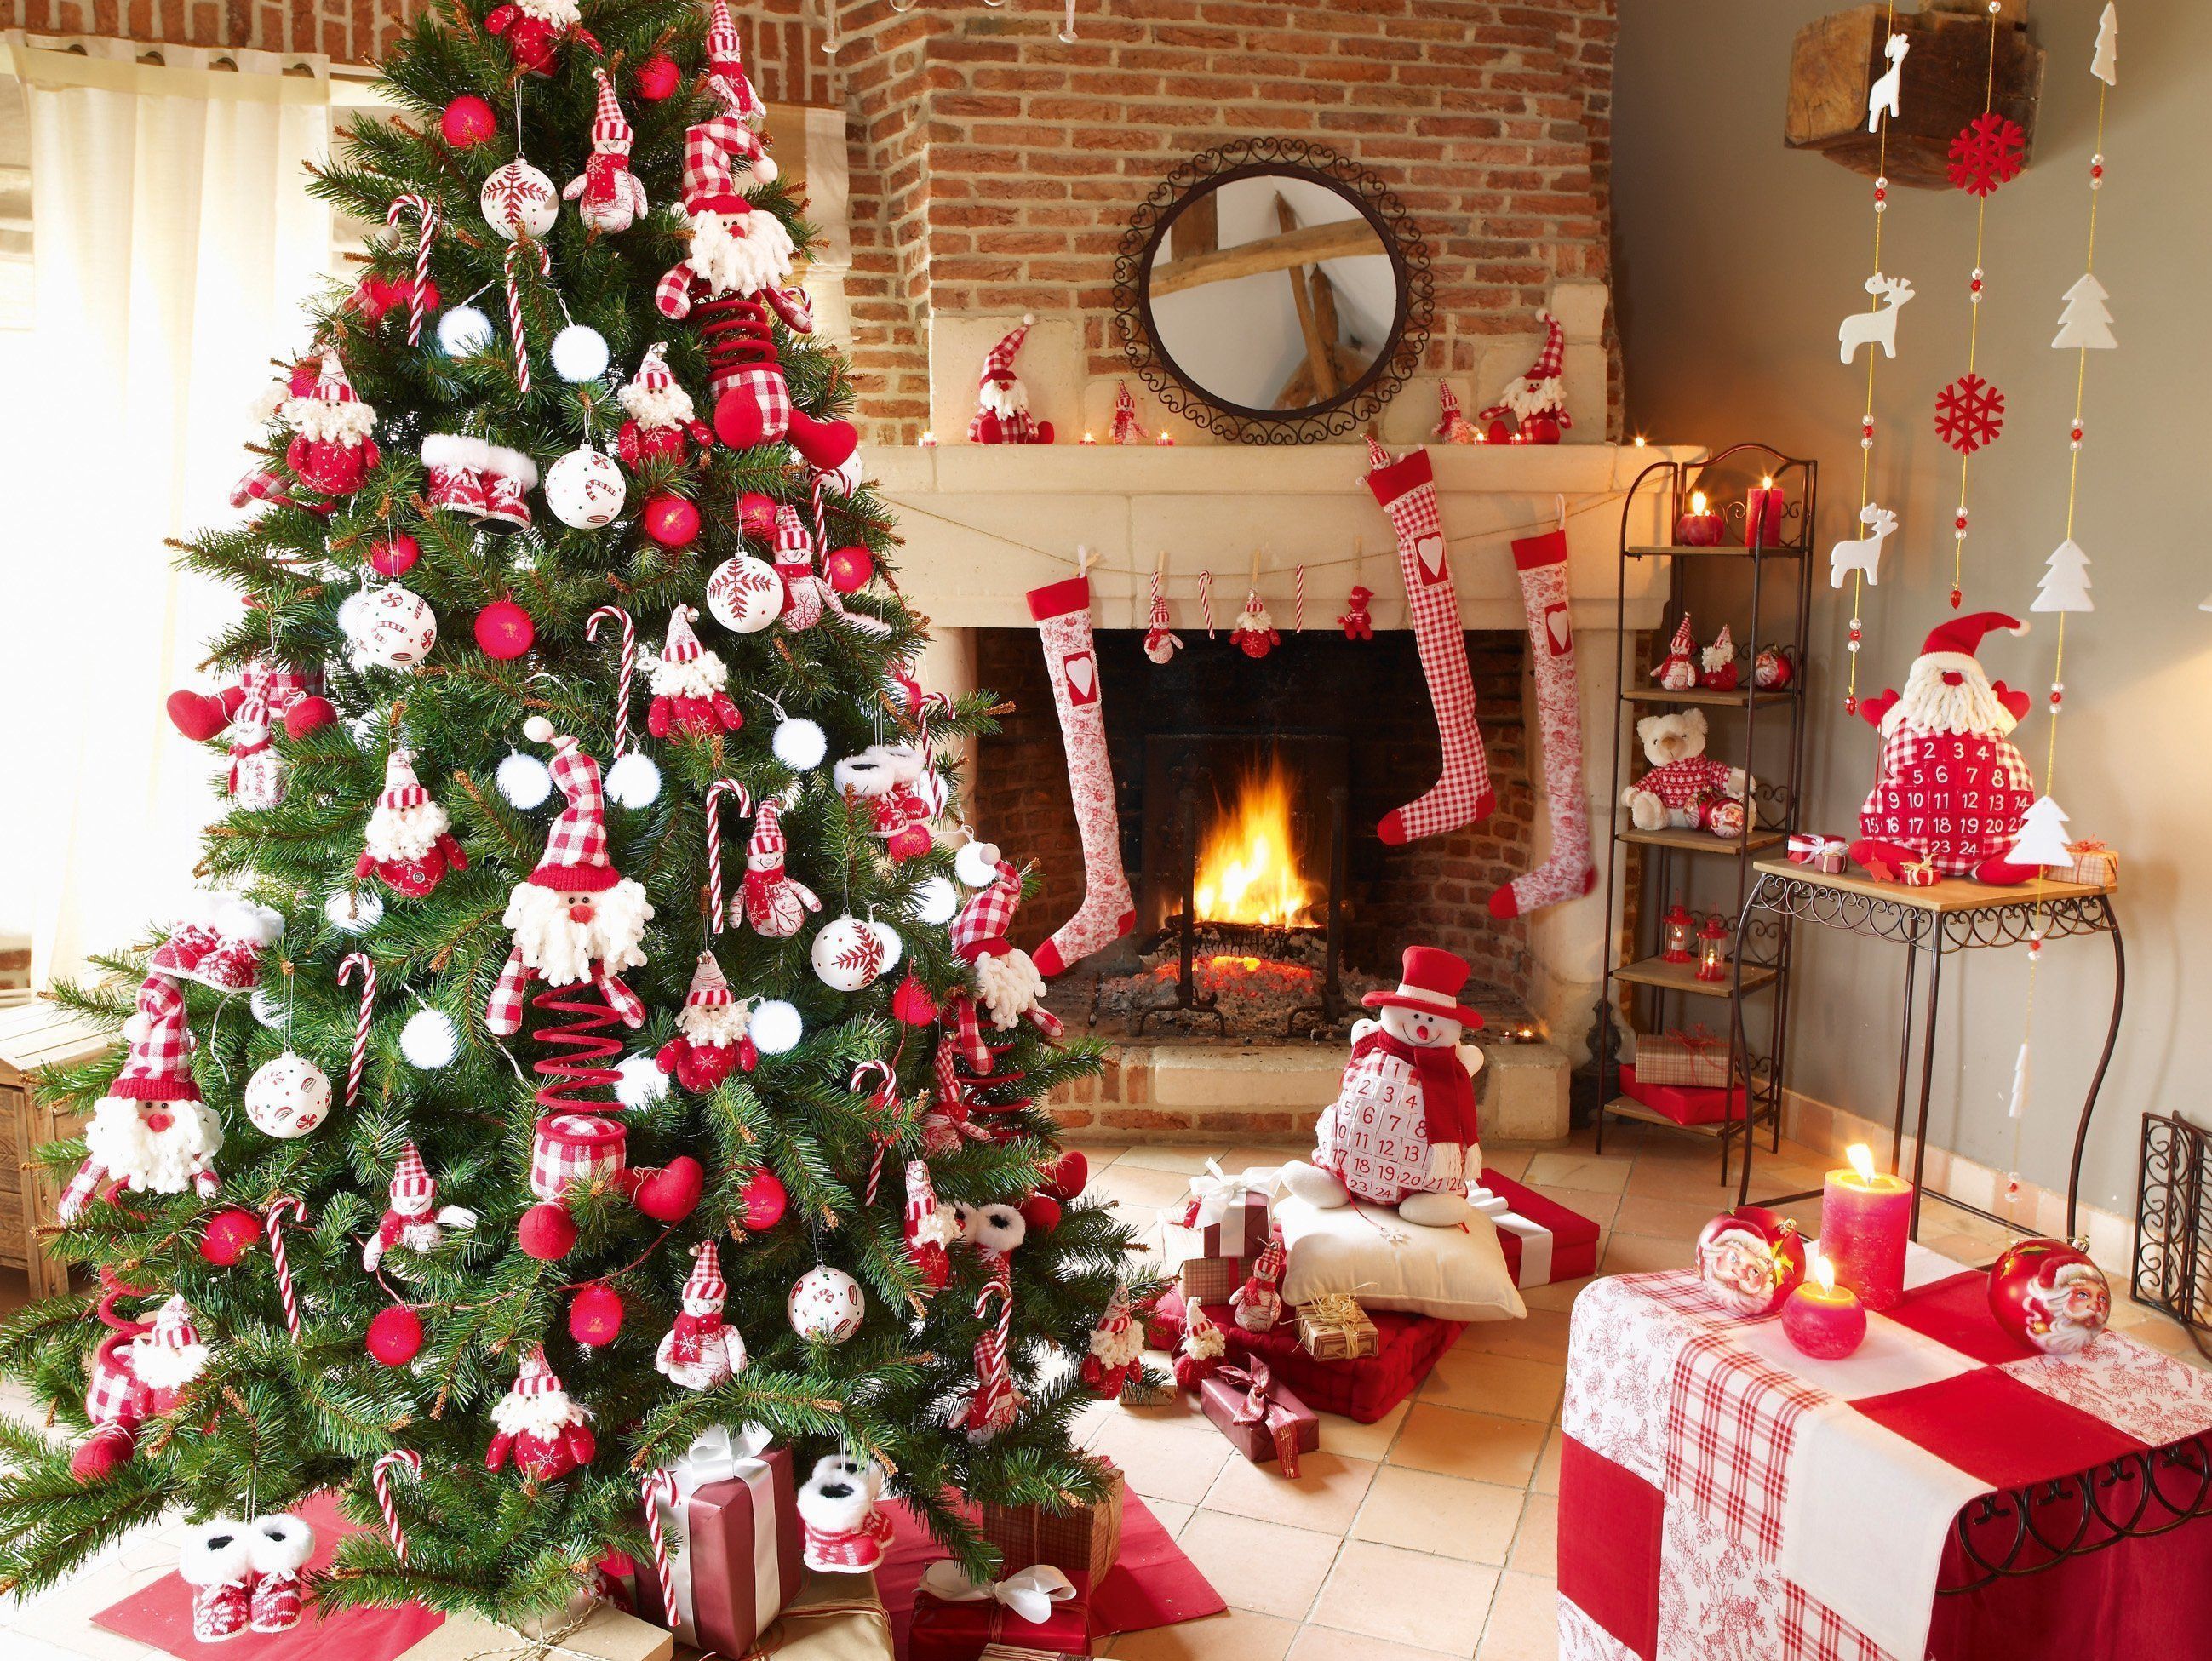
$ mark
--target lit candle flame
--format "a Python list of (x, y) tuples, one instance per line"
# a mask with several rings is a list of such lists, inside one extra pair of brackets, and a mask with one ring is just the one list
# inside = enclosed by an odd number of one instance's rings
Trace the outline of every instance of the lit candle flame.
[(1762, 489), (1771, 490), (1773, 485), (1771, 476), (1763, 476), (1762, 480)]
[(1835, 1289), (1835, 1274), (1832, 1264), (1826, 1256), (1816, 1250), (1812, 1254), (1809, 1265), (1810, 1272), (1819, 1283), (1823, 1293), (1832, 1293)]
[(1854, 1143), (1848, 1147), (1846, 1157), (1853, 1170), (1863, 1182), (1871, 1182), (1875, 1176), (1875, 1167), (1869, 1147), (1864, 1143)]
[(1707, 496), (1702, 491), (1693, 491), (1691, 497), (1691, 510), (1693, 515), (1703, 516), (1707, 513)]

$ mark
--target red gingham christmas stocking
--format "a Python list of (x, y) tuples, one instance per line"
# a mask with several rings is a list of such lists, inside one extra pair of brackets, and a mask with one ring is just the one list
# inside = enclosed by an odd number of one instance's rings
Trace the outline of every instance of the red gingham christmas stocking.
[(1583, 751), (1574, 645), (1568, 614), (1567, 543), (1564, 529), (1513, 542), (1512, 548), (1523, 592), (1534, 673), (1551, 837), (1551, 855), (1540, 866), (1492, 893), (1487, 904), (1492, 916), (1502, 919), (1523, 916), (1543, 905), (1589, 894), (1595, 883), (1583, 776)]
[(1085, 864), (1086, 891), (1082, 904), (1032, 956), (1040, 973), (1050, 977), (1128, 933), (1133, 923), (1133, 904), (1121, 857), (1113, 782), (1104, 735), (1102, 697), (1093, 642), (1087, 578), (1080, 575), (1030, 592), (1027, 600), (1041, 636), (1060, 727)]
[(1376, 834), (1391, 846), (1450, 831), (1486, 817), (1495, 805), (1456, 600), (1428, 456), (1418, 448), (1394, 464), (1370, 438), (1369, 487), (1392, 521), (1409, 610), (1442, 742), (1443, 764), (1440, 779), (1423, 797), (1382, 817)]

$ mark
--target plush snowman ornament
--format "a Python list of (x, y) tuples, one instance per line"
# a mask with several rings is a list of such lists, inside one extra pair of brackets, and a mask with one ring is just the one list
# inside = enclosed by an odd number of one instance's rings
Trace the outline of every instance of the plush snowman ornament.
[(656, 1370), (687, 1390), (702, 1391), (714, 1388), (744, 1369), (749, 1356), (740, 1334), (721, 1318), (727, 1292), (714, 1240), (701, 1240), (693, 1249), (693, 1268), (681, 1292), (681, 1312), (660, 1342), (655, 1358)]
[(878, 1463), (842, 1453), (821, 1457), (797, 1494), (797, 1506), (803, 1530), (803, 1562), (806, 1567), (821, 1573), (866, 1573), (880, 1566), (893, 1534), (893, 1524), (876, 1504), (884, 1485), (884, 1473)]
[(476, 1213), (460, 1206), (438, 1206), (436, 1186), (415, 1143), (406, 1143), (388, 1184), (387, 1203), (376, 1232), (365, 1242), (362, 1258), (364, 1272), (377, 1275), (392, 1249), (403, 1246), (419, 1255), (434, 1251), (441, 1243), (447, 1229), (465, 1232), (476, 1226)]
[(1370, 992), (1363, 1001), (1380, 1017), (1354, 1024), (1352, 1051), (1336, 1100), (1322, 1113), (1312, 1163), (1292, 1162), (1285, 1167), (1284, 1182), (1290, 1193), (1321, 1208), (1340, 1208), (1354, 1199), (1395, 1208), (1407, 1223), (1443, 1227), (1457, 1226), (1471, 1214), (1466, 1183), (1480, 1167), (1473, 1076), (1483, 1064), (1480, 1050), (1460, 1043), (1464, 1031), (1482, 1025), (1480, 1013), (1457, 1001), (1471, 971), (1465, 959), (1439, 948), (1415, 946), (1404, 951), (1401, 984), (1394, 992)]

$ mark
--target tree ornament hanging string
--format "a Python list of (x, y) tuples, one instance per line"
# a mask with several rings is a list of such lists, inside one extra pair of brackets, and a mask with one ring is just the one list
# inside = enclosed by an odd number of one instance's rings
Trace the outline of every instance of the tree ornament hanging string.
[(633, 619), (624, 608), (608, 604), (596, 609), (588, 618), (585, 632), (586, 642), (595, 642), (599, 624), (604, 621), (613, 621), (619, 628), (619, 650), (618, 682), (611, 757), (618, 760), (630, 746), (629, 723), (635, 660), (635, 630)]
[(411, 211), (419, 216), (412, 290), (410, 298), (407, 343), (410, 347), (420, 345), (428, 280), (429, 252), (438, 218), (435, 204), (427, 197), (411, 192), (396, 195), (386, 211), (386, 224), (396, 229), (405, 215)]
[[(1869, 315), (1879, 315), (1889, 296), (1881, 283), (1882, 234), (1887, 205), (1887, 149), (1890, 122), (1887, 114), (1881, 120), (1873, 200), (1872, 275), (1868, 281)], [(1875, 406), (1876, 367), (1884, 354), (1870, 342), (1866, 346), (1865, 396), (1860, 431), (1862, 461), (1860, 489), (1862, 523), (1871, 508), (1871, 465), (1875, 431)], [(1847, 691), (1844, 704), (1845, 714), (1855, 714), (1858, 705), (1856, 687), (1863, 636), (1863, 600), (1866, 569), (1856, 564), (1852, 567), (1852, 603), (1847, 637)], [(1895, 7), (1893, 0), (1885, 9), (1885, 41), (1895, 35)], [(1899, 74), (1901, 96), (1901, 58), (1893, 72)]]

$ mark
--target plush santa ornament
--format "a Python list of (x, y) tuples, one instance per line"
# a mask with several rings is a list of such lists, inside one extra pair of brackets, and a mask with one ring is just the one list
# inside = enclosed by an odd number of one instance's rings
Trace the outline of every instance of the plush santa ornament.
[(977, 844), (994, 864), (994, 879), (971, 897), (952, 923), (950, 939), (956, 958), (970, 967), (973, 987), (955, 991), (945, 1011), (961, 1059), (979, 1080), (988, 1077), (993, 1067), (992, 1051), (983, 1037), (981, 1013), (988, 1013), (992, 1028), (1006, 1032), (1024, 1018), (1048, 1038), (1059, 1038), (1064, 1029), (1058, 1017), (1042, 1005), (1046, 983), (1029, 953), (1013, 946), (1008, 937), (1021, 898), (1020, 874), (988, 844)]
[(1713, 642), (1700, 652), (1698, 684), (1713, 691), (1734, 691), (1741, 684), (1735, 649), (1729, 627), (1724, 623)]
[(624, 231), (649, 211), (646, 192), (629, 165), (635, 133), (621, 110), (610, 77), (603, 68), (592, 70), (598, 88), (595, 115), (588, 133), (592, 149), (585, 172), (571, 180), (563, 191), (563, 198), (578, 202), (580, 218), (592, 230), (611, 234)]
[[(319, 356), (309, 356), (298, 361), (286, 375), (271, 381), (250, 406), (251, 419), (264, 426), (278, 420), (289, 400), (312, 398), (320, 373)], [(329, 511), (325, 504), (294, 502), (286, 479), (276, 468), (273, 459), (252, 464), (234, 486), (228, 500), (234, 508), (244, 508), (255, 501), (264, 501), (276, 506), (300, 505), (319, 514)]]
[(1484, 435), (1466, 418), (1457, 398), (1449, 384), (1440, 380), (1438, 384), (1439, 418), (1432, 435), (1437, 440), (1453, 444), (1471, 445), (1485, 441)]
[(1650, 769), (1624, 790), (1621, 800), (1638, 829), (1648, 830), (1666, 827), (1699, 828), (1707, 816), (1705, 806), (1717, 798), (1746, 802), (1752, 782), (1745, 772), (1705, 755), (1708, 726), (1704, 711), (1693, 708), (1644, 717), (1637, 723), (1637, 735)]
[[(1480, 412), (1480, 420), (1492, 423), (1488, 436), (1492, 442), (1510, 435), (1527, 444), (1557, 444), (1563, 430), (1573, 425), (1565, 408), (1565, 394), (1562, 378), (1564, 363), (1564, 329), (1549, 312), (1539, 312), (1538, 319), (1547, 331), (1544, 345), (1529, 368), (1500, 391), (1498, 403)], [(1508, 414), (1515, 419), (1515, 431), (1510, 435), (1502, 429)]]
[(685, 259), (665, 273), (656, 290), (656, 305), (665, 316), (687, 318), (698, 301), (779, 296), (792, 271), (795, 248), (789, 233), (773, 212), (756, 211), (742, 192), (775, 182), (779, 171), (759, 134), (744, 113), (744, 94), (725, 76), (709, 74), (707, 83), (721, 105), (714, 117), (686, 129), (684, 165), (680, 177), (681, 202), (690, 244)]
[(1237, 1324), (1241, 1329), (1257, 1334), (1269, 1332), (1280, 1322), (1284, 1305), (1279, 1289), (1288, 1260), (1279, 1226), (1273, 1231), (1267, 1245), (1255, 1257), (1251, 1274), (1230, 1299)]
[(874, 1462), (842, 1454), (822, 1457), (797, 1493), (797, 1507), (802, 1527), (804, 1567), (824, 1573), (866, 1573), (880, 1566), (895, 1531), (890, 1518), (877, 1506), (885, 1481), (883, 1469)]
[(1226, 1354), (1227, 1335), (1200, 1305), (1193, 1299), (1185, 1305), (1184, 1331), (1172, 1366), (1176, 1382), (1181, 1389), (1196, 1390), (1204, 1378), (1216, 1372)]
[(1280, 642), (1280, 633), (1273, 627), (1271, 617), (1255, 591), (1250, 591), (1231, 629), (1232, 641), (1248, 658), (1256, 661), (1268, 655)]
[(379, 449), (370, 435), (378, 417), (375, 409), (357, 397), (335, 351), (325, 350), (313, 392), (286, 400), (280, 412), (284, 422), (295, 430), (284, 458), (295, 478), (308, 490), (328, 499), (349, 496), (358, 491), (380, 459)]
[(1419, 1226), (1456, 1226), (1470, 1215), (1466, 1183), (1481, 1169), (1473, 1077), (1484, 1062), (1480, 1050), (1460, 1043), (1463, 1032), (1483, 1025), (1480, 1013), (1456, 1001), (1472, 971), (1465, 958), (1436, 947), (1415, 946), (1403, 951), (1401, 983), (1395, 992), (1370, 992), (1362, 1001), (1381, 1017), (1354, 1023), (1352, 1059), (1344, 1072), (1338, 1098), (1322, 1113), (1313, 1161), (1287, 1164), (1282, 1177), (1289, 1192), (1321, 1208), (1340, 1208), (1354, 1199), (1396, 1208), (1401, 1218)]
[(1051, 444), (1054, 441), (1053, 424), (1031, 420), (1024, 386), (1016, 373), (1015, 360), (1036, 319), (1025, 313), (1019, 326), (1005, 335), (987, 354), (978, 381), (978, 409), (969, 427), (969, 441), (978, 444)]
[(960, 1236), (953, 1208), (938, 1202), (926, 1159), (909, 1159), (905, 1169), (906, 1199), (902, 1222), (907, 1251), (929, 1293), (939, 1291), (948, 1283), (951, 1273), (949, 1245)]
[(552, 1482), (591, 1463), (600, 1445), (592, 1433), (590, 1411), (569, 1398), (545, 1356), (542, 1343), (529, 1352), (507, 1394), (492, 1404), (491, 1422), (499, 1428), (484, 1453), (485, 1470), (504, 1470), (511, 1460), (518, 1472), (533, 1482)]
[(387, 1204), (375, 1232), (364, 1244), (362, 1259), (365, 1272), (377, 1274), (388, 1252), (398, 1246), (420, 1255), (433, 1252), (441, 1243), (447, 1228), (464, 1232), (473, 1228), (477, 1220), (475, 1212), (459, 1206), (437, 1206), (435, 1184), (414, 1142), (406, 1143), (387, 1186)]
[(131, 1049), (121, 1073), (95, 1108), (86, 1132), (88, 1154), (58, 1201), (57, 1217), (64, 1223), (72, 1222), (104, 1184), (111, 1201), (119, 1189), (174, 1196), (189, 1190), (207, 1198), (219, 1187), (214, 1161), (224, 1141), (221, 1119), (204, 1102), (190, 1070), (193, 1041), (187, 1025), (183, 994), (171, 974), (157, 971), (147, 974), (136, 997), (136, 1012), (123, 1029)]
[(433, 892), (447, 873), (467, 869), (467, 856), (451, 831), (447, 814), (418, 781), (409, 751), (396, 748), (388, 755), (384, 788), (369, 818), (355, 873), (357, 879), (376, 875), (396, 894), (414, 898)]
[(894, 861), (904, 861), (929, 852), (933, 844), (930, 825), (947, 804), (945, 782), (932, 767), (929, 749), (921, 744), (873, 744), (860, 754), (839, 760), (833, 768), (833, 785), (848, 801), (861, 800), (869, 804), (874, 830)]
[(666, 738), (673, 732), (690, 737), (708, 737), (741, 727), (744, 717), (727, 693), (728, 669), (718, 654), (702, 646), (691, 625), (699, 614), (694, 606), (679, 603), (672, 611), (662, 652), (645, 666), (653, 696), (648, 711), (647, 730), (656, 738)]
[(757, 1064), (758, 1052), (748, 1031), (750, 1002), (734, 999), (718, 962), (711, 952), (701, 952), (678, 1021), (678, 1033), (657, 1053), (656, 1064), (686, 1092), (702, 1095), (713, 1092), (734, 1069), (750, 1073)]
[(1684, 691), (1694, 688), (1698, 683), (1698, 672), (1695, 658), (1697, 652), (1689, 613), (1683, 613), (1665, 657), (1653, 672), (1654, 679), (1666, 691)]
[(745, 922), (757, 933), (768, 938), (782, 939), (794, 935), (804, 924), (806, 914), (821, 910), (821, 902), (812, 891), (790, 876), (786, 868), (787, 840), (781, 826), (781, 806), (772, 798), (760, 805), (748, 843), (745, 872), (740, 896)]
[(703, 453), (713, 446), (713, 433), (696, 417), (693, 400), (666, 366), (666, 344), (657, 342), (648, 348), (635, 373), (616, 395), (627, 416), (617, 432), (616, 453), (635, 469), (649, 459), (664, 458), (681, 464), (689, 461), (693, 447)]
[(1118, 1399), (1126, 1383), (1140, 1363), (1146, 1339), (1143, 1328), (1134, 1317), (1126, 1286), (1118, 1286), (1090, 1336), (1088, 1350), (1079, 1367), (1082, 1382), (1096, 1396), (1107, 1401)]
[(594, 55), (601, 55), (602, 48), (592, 33), (582, 27), (578, 0), (506, 0), (486, 15), (483, 23), (487, 33), (504, 40), (519, 71), (531, 75), (550, 76), (558, 47), (573, 40), (586, 46)]
[(619, 971), (647, 962), (641, 946), (646, 926), (655, 915), (641, 885), (619, 874), (609, 859), (601, 779), (598, 764), (569, 735), (556, 734), (544, 716), (533, 716), (526, 725), (526, 735), (556, 751), (550, 770), (567, 804), (549, 830), (544, 860), (512, 892), (502, 921), (514, 933), (513, 948), (487, 1005), (486, 1028), (496, 1037), (510, 1037), (521, 1030), (525, 996), (533, 978), (555, 988), (590, 983), (628, 1027), (642, 1026), (646, 1013), (642, 1001), (619, 977)]
[(655, 1357), (656, 1370), (683, 1388), (697, 1392), (713, 1389), (744, 1370), (749, 1359), (741, 1335), (721, 1318), (728, 1289), (720, 1270), (716, 1244), (708, 1238), (693, 1247), (693, 1265), (681, 1292), (681, 1311), (659, 1344)]
[(1013, 1385), (1010, 1363), (1012, 1307), (1011, 1255), (1025, 1239), (1027, 1224), (1018, 1207), (1001, 1202), (978, 1207), (956, 1207), (963, 1239), (975, 1250), (987, 1277), (974, 1305), (976, 1319), (990, 1321), (975, 1343), (975, 1384), (955, 1393), (951, 1425), (963, 1431), (971, 1443), (981, 1445), (1014, 1422), (1025, 1402)]
[(1995, 630), (2023, 636), (2027, 626), (2000, 612), (1981, 612), (1948, 619), (1928, 634), (1901, 691), (1887, 691), (1863, 703), (1859, 711), (1882, 734), (1876, 776), (1859, 815), (1863, 840), (1851, 845), (1850, 857), (1869, 868), (1893, 872), (1924, 862), (1942, 876), (1970, 876), (1984, 883), (2007, 885), (2034, 879), (2040, 868), (2005, 860), (2035, 795), (2032, 775), (2009, 734), (2031, 706), (2029, 695), (1989, 678), (1977, 656), (1984, 636)]
[(181, 1391), (204, 1371), (210, 1354), (181, 1296), (169, 1296), (150, 1320), (124, 1317), (116, 1310), (121, 1299), (145, 1296), (141, 1289), (121, 1284), (105, 1269), (100, 1273), (105, 1291), (97, 1309), (98, 1319), (112, 1330), (94, 1351), (84, 1407), (91, 1433), (72, 1454), (71, 1472), (78, 1482), (97, 1481), (131, 1455), (140, 1427), (149, 1418), (172, 1411)]

